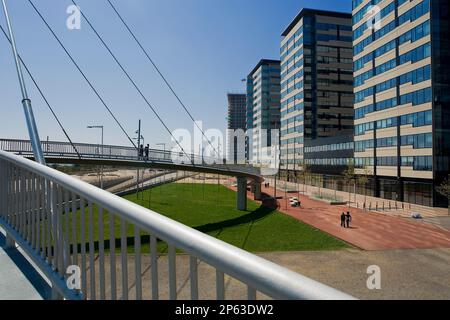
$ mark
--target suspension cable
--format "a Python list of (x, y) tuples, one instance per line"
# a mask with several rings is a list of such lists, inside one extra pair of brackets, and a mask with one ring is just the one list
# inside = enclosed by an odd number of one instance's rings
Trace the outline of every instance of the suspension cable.
[(108, 105), (98, 91), (91, 82), (78, 64), (51, 27), (41, 13), (34, 4), (31, 0), (27, 0), (30, 4), (46, 26), (53, 36), (62, 48), (71, 61), (88, 84), (92, 90), (104, 106), (125, 135), (128, 139), (135, 149), (138, 149), (135, 144), (131, 138), (125, 130), (123, 126), (114, 114)]
[(111, 7), (135, 41), (142, 51), (164, 82), (174, 96), (182, 107), (189, 117), (201, 132), (210, 146), (213, 148), (214, 152), (218, 155), (219, 159), (221, 157), (219, 153), (205, 134), (202, 128), (197, 123), (185, 104), (181, 99), (167, 79), (163, 74), (152, 58), (150, 56), (148, 52), (141, 43), (118, 10), (110, 0), (107, 1)]
[[(123, 66), (107, 44), (106, 43), (87, 17), (81, 9), (79, 9), (81, 14), (97, 37), (120, 68), (132, 84), (136, 90), (163, 126), (182, 151), (190, 160), (194, 164), (192, 157), (186, 153), (186, 152), (179, 142), (175, 137), (172, 132), (166, 124), (153, 106), (133, 79), (129, 73)], [(70, 1), (79, 8), (78, 4), (73, 0)]]
[[(68, 134), (60, 120), (41, 89), (36, 80), (25, 63), (20, 55), (19, 54), (19, 59), (21, 63), (25, 69), (44, 101), (50, 111), (61, 129), (71, 145), (76, 153), (79, 159), (81, 159), (82, 158), (75, 145)], [(12, 42), (4, 29), (2, 25), (0, 25), (0, 28), (2, 32), (8, 41), (10, 43)]]

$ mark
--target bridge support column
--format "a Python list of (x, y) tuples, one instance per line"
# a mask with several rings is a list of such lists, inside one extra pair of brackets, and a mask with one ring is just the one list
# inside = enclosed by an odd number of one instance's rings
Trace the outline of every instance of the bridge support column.
[(237, 209), (241, 211), (246, 211), (247, 209), (247, 179), (244, 177), (238, 177), (237, 180)]
[(261, 188), (261, 183), (258, 182), (254, 182), (253, 185), (254, 200), (260, 200), (262, 199)]

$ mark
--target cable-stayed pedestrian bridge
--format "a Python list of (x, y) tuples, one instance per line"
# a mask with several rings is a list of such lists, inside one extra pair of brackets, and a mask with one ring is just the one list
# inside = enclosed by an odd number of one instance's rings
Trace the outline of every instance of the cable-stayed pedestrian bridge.
[[(136, 148), (124, 146), (104, 145), (81, 143), (74, 143), (50, 141), (42, 141), (41, 144), (45, 158), (48, 163), (64, 164), (82, 164), (118, 166), (163, 169), (215, 174), (227, 176), (236, 177), (238, 188), (237, 206), (239, 210), (246, 210), (247, 188), (247, 183), (249, 182), (256, 199), (260, 199), (261, 195), (261, 183), (264, 179), (260, 174), (259, 169), (254, 167), (242, 165), (226, 164), (223, 159), (218, 159), (191, 154), (187, 155), (164, 150), (150, 149), (148, 158), (138, 156)], [(27, 140), (7, 139), (0, 139), (0, 150), (10, 152), (30, 159), (34, 159), (33, 151), (31, 142)]]
[[(80, 299), (142, 299), (145, 295), (142, 275), (143, 243), (148, 241), (151, 263), (151, 299), (159, 299), (163, 273), (168, 277), (168, 298), (177, 299), (177, 249), (189, 255), (189, 274), (191, 299), (199, 299), (199, 281), (202, 277), (197, 266), (200, 260), (216, 269), (215, 285), (208, 284), (209, 290), (214, 290), (218, 299), (225, 299), (225, 273), (247, 285), (248, 299), (257, 299), (257, 291), (276, 299), (352, 299), (348, 295), (207, 235), (65, 174), (10, 152), (0, 151), (0, 225), (6, 232), (6, 248), (14, 248), (18, 244), (51, 282), (53, 298)], [(168, 245), (167, 263), (168, 273), (160, 270), (161, 264), (158, 260), (158, 245), (162, 242)], [(131, 261), (128, 254), (131, 249), (134, 255)], [(129, 229), (135, 236), (129, 237)]]
[[(150, 295), (152, 299), (166, 298), (162, 294), (162, 286), (168, 286), (168, 298), (176, 299), (178, 294), (177, 267), (177, 250), (181, 250), (188, 257), (190, 296), (194, 300), (200, 298), (199, 281), (206, 280), (206, 291), (215, 293), (217, 299), (225, 299), (225, 274), (245, 284), (248, 298), (253, 300), (259, 297), (258, 292), (275, 299), (352, 299), (352, 297), (168, 218), (46, 166), (46, 163), (72, 163), (156, 168), (211, 173), (237, 177), (237, 208), (245, 211), (247, 195), (247, 179), (251, 180), (256, 199), (260, 194), (261, 174), (254, 168), (230, 165), (213, 159), (187, 154), (185, 149), (178, 154), (162, 150), (151, 150), (148, 159), (137, 156), (137, 148), (124, 126), (86, 71), (48, 22), (44, 13), (32, 0), (27, 1), (65, 54), (97, 98), (100, 106), (106, 110), (133, 147), (110, 146), (74, 143), (32, 73), (18, 53), (6, 2), (2, 0), (6, 23), (6, 31), (0, 23), (0, 30), (11, 45), (22, 95), (22, 104), (31, 141), (0, 140), (0, 226), (6, 234), (6, 248), (13, 250), (19, 246), (51, 283), (53, 298), (80, 299), (145, 299)], [(27, 92), (22, 67), (24, 68), (69, 142), (40, 142), (30, 99)], [(166, 132), (174, 139), (172, 131), (139, 83), (98, 31), (84, 11), (79, 11), (111, 59), (126, 77), (149, 112), (153, 114)], [(109, 4), (135, 42), (177, 100), (191, 121), (198, 127), (191, 112), (155, 63), (112, 2), (108, 0)], [(150, 281), (143, 281), (142, 260), (148, 257), (151, 262)], [(204, 279), (199, 266), (200, 261), (212, 268), (216, 277)], [(167, 246), (166, 264), (161, 271), (160, 252), (161, 244)], [(210, 146), (213, 146), (203, 131), (199, 128)], [(138, 146), (141, 135), (139, 125)], [(10, 272), (2, 268), (1, 272)]]

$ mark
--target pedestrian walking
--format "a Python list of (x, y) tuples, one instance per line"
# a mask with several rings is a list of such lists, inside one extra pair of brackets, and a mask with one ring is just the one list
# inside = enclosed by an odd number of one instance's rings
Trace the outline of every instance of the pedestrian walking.
[(341, 217), (341, 227), (347, 228), (346, 227), (346, 216), (344, 212), (342, 212)]
[(347, 228), (350, 228), (350, 222), (352, 221), (352, 217), (349, 211), (347, 211), (347, 213), (345, 217), (346, 225)]

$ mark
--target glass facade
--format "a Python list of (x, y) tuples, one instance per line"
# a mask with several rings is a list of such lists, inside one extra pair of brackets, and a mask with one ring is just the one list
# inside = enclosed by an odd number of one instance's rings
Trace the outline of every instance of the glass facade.
[[(450, 170), (450, 77), (450, 65), (448, 60), (450, 56), (450, 2), (443, 0), (432, 0), (431, 5), (432, 25), (431, 23), (433, 62), (432, 66), (433, 88), (433, 136), (434, 176), (433, 178), (435, 186), (441, 184), (444, 179), (449, 176)], [(439, 194), (434, 189), (433, 198), (435, 205), (443, 206), (447, 206), (447, 199)]]
[[(247, 111), (246, 104), (246, 94), (227, 94), (228, 104), (228, 116), (227, 118), (228, 122), (227, 129), (228, 129), (226, 158), (229, 162), (233, 163), (237, 163), (245, 159), (246, 155), (241, 153), (238, 145), (238, 141), (234, 134), (234, 131), (239, 130), (245, 131), (246, 127), (246, 115)], [(231, 143), (232, 139), (235, 142)]]
[(278, 141), (272, 141), (271, 130), (280, 128), (280, 61), (263, 59), (261, 60), (247, 77), (247, 129), (251, 129), (251, 140), (252, 150), (249, 150), (249, 161), (255, 165), (259, 165), (264, 159), (263, 158), (267, 152), (267, 148), (278, 144)]
[[(432, 7), (433, 0), (418, 0), (414, 1), (398, 0), (353, 0), (353, 38), (355, 95), (354, 104), (355, 128), (355, 166), (361, 170), (372, 172), (374, 177), (375, 195), (388, 199), (399, 200), (422, 204), (431, 202), (434, 163), (433, 98), (434, 64), (432, 36), (433, 32)], [(368, 10), (371, 5), (379, 5), (381, 24), (371, 26)]]
[(309, 149), (305, 149), (310, 141), (340, 135), (353, 134), (353, 75), (351, 15), (346, 14), (304, 9), (296, 18), (283, 34), (280, 54), (281, 58), (281, 169), (292, 171), (301, 170), (303, 163), (312, 163), (325, 166), (335, 163), (346, 163), (346, 158), (328, 157), (324, 155), (319, 158), (305, 160), (305, 155)]

